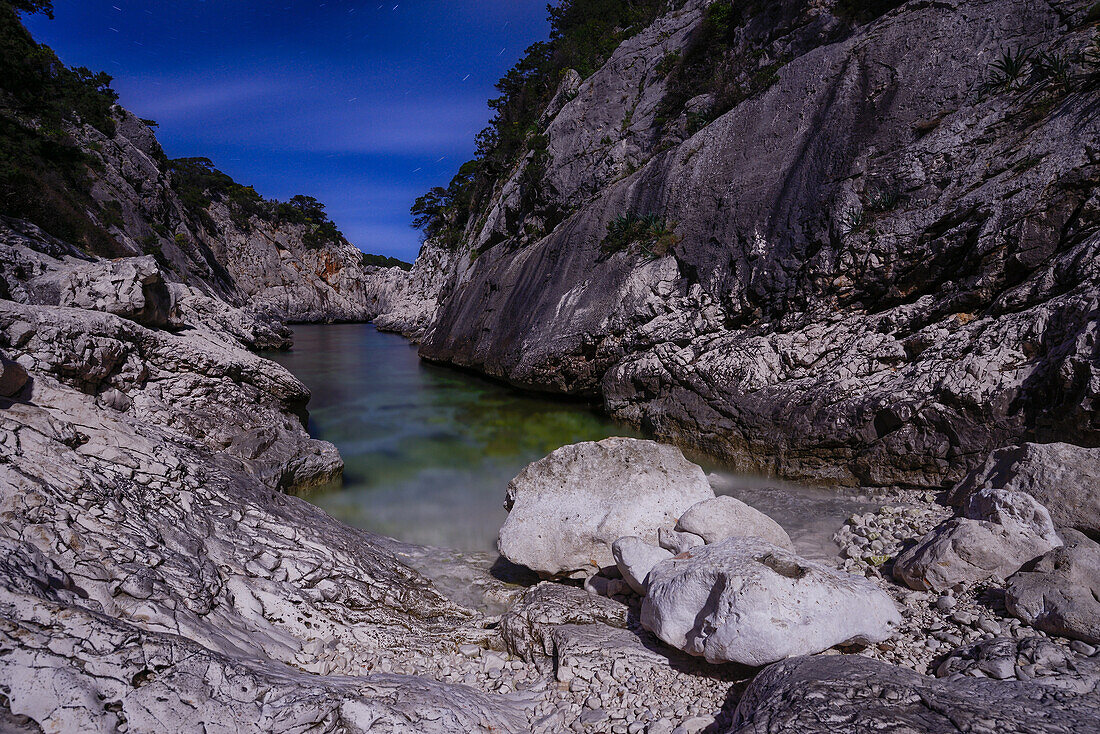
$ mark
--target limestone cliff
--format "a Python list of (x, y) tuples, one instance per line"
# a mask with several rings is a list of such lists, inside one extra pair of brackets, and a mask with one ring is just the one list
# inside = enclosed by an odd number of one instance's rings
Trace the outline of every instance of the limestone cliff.
[(788, 1), (747, 6), (729, 32), (723, 105), (711, 91), (686, 100), (676, 69), (701, 55), (714, 2), (687, 2), (624, 42), (591, 77), (567, 73), (540, 124), (538, 146), (495, 186), (491, 200), (473, 214), (447, 270), (437, 317), (423, 337), (422, 356), (477, 369), (522, 386), (600, 398), (610, 413), (664, 437), (720, 455), (745, 470), (844, 484), (941, 486), (998, 446), (1020, 439), (1100, 444), (1100, 356), (1096, 333), (1100, 300), (1100, 181), (1096, 14), (1084, 0), (913, 0), (870, 20), (842, 13), (854, 3)]
[(266, 311), (289, 321), (362, 321), (374, 316), (367, 304), (370, 267), (364, 266), (362, 253), (334, 229), (318, 232), (319, 224), (295, 206), (262, 200), (251, 188), (237, 185), (205, 161), (167, 161), (149, 127), (124, 109), (116, 107), (117, 127), (112, 138), (88, 125), (72, 130), (81, 147), (99, 162), (92, 187), (92, 198), (116, 215), (101, 222), (127, 255), (153, 254), (178, 281), (198, 287), (235, 305)]
[(0, 70), (0, 215), (29, 223), (91, 255), (103, 257), (154, 256), (170, 280), (226, 302), (294, 321), (364, 320), (370, 318), (371, 278), (362, 253), (348, 242), (324, 213), (323, 205), (310, 197), (296, 196), (288, 202), (269, 201), (220, 172), (206, 159), (169, 160), (157, 141), (150, 121), (140, 120), (117, 104), (107, 76), (64, 66), (48, 47), (36, 43), (22, 26), (18, 11), (42, 6), (0, 3), (0, 34), (4, 41)]

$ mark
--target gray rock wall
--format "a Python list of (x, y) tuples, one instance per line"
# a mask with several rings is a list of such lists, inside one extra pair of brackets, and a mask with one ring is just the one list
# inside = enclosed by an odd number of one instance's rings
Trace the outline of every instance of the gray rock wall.
[(313, 248), (306, 242), (307, 226), (254, 216), (244, 217), (215, 195), (202, 214), (188, 208), (172, 180), (167, 161), (150, 127), (122, 108), (116, 108), (117, 131), (112, 138), (87, 125), (70, 131), (82, 149), (99, 163), (93, 170), (92, 198), (117, 213), (110, 221), (98, 222), (117, 240), (125, 255), (154, 254), (171, 279), (236, 306), (248, 305), (286, 320), (307, 322), (366, 321), (377, 314), (378, 268), (364, 266), (358, 249), (344, 239)]
[[(451, 270), (437, 318), (424, 337), (422, 356), (478, 369), (526, 387), (602, 398), (609, 412), (663, 437), (720, 455), (741, 469), (839, 484), (940, 486), (957, 478), (990, 450), (1020, 438), (1098, 444), (1096, 401), (1100, 388), (1096, 333), (1100, 286), (1100, 174), (1094, 146), (1100, 132), (1094, 94), (980, 93), (1001, 51), (1025, 47), (1074, 57), (1097, 36), (1095, 25), (1084, 23), (1088, 2), (1021, 0), (952, 0), (940, 3), (912, 2), (848, 34), (820, 3), (785, 3), (772, 29), (775, 54), (792, 56), (774, 83), (680, 143), (658, 130), (652, 112), (665, 91), (655, 69), (668, 51), (686, 42), (702, 11), (692, 2), (629, 41), (548, 122), (548, 181), (573, 213), (543, 239), (527, 244), (506, 237), (511, 188), (505, 183), (470, 242), (477, 258)], [(610, 220), (628, 213), (664, 215), (682, 239), (666, 256), (653, 257), (633, 247), (610, 255), (600, 248)], [(636, 113), (610, 142), (625, 158), (603, 150), (622, 97)]]

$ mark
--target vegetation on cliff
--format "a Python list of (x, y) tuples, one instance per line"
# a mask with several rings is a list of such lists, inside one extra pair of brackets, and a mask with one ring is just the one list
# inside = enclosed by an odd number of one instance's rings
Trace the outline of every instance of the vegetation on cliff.
[[(447, 187), (436, 187), (417, 199), (411, 209), (414, 227), (445, 248), (458, 248), (469, 222), (483, 211), (494, 191), (525, 158), (528, 169), (520, 182), (524, 211), (549, 209), (544, 193), (545, 145), (540, 120), (570, 68), (586, 78), (595, 72), (623, 42), (654, 22), (659, 16), (683, 4), (682, 0), (564, 0), (549, 6), (550, 40), (533, 44), (496, 85), (500, 95), (487, 103), (494, 114), (489, 125), (476, 138), (476, 157), (462, 166)], [(786, 10), (782, 3), (718, 0), (707, 8), (703, 21), (684, 53), (671, 53), (657, 66), (657, 73), (667, 77), (667, 95), (660, 110), (662, 121), (678, 118), (691, 98), (711, 94), (710, 107), (689, 114), (689, 134), (772, 84), (777, 79), (775, 72), (790, 59), (769, 50), (771, 39), (765, 36), (754, 44), (745, 44), (741, 36), (749, 18), (762, 17), (764, 27), (775, 27)], [(838, 0), (832, 12), (853, 27), (876, 18), (901, 4), (902, 0)], [(546, 210), (541, 212), (551, 226), (564, 213)]]
[(110, 86), (111, 77), (101, 72), (95, 73), (83, 67), (71, 68), (64, 65), (49, 47), (36, 43), (20, 22), (19, 12), (40, 12), (52, 15), (52, 3), (42, 0), (0, 1), (0, 214), (29, 220), (53, 235), (101, 254), (116, 254), (117, 245), (106, 230), (109, 212), (96, 220), (86, 214), (99, 208), (90, 196), (90, 166), (96, 165), (93, 157), (79, 147), (66, 130), (66, 124), (88, 124), (108, 136), (115, 132), (111, 111), (117, 96)]
[(568, 69), (576, 69), (584, 78), (594, 73), (623, 41), (641, 31), (671, 6), (679, 3), (666, 0), (561, 0), (560, 4), (547, 6), (551, 30), (548, 41), (535, 43), (527, 49), (524, 57), (495, 85), (501, 95), (488, 103), (494, 114), (489, 124), (476, 138), (476, 158), (463, 165), (447, 187), (436, 187), (416, 200), (411, 210), (416, 228), (445, 247), (456, 248), (471, 218), (487, 201), (497, 184), (506, 178), (525, 156), (532, 154), (534, 166), (526, 184), (525, 197), (535, 203), (538, 198), (540, 149), (545, 147), (540, 135), (539, 121)]

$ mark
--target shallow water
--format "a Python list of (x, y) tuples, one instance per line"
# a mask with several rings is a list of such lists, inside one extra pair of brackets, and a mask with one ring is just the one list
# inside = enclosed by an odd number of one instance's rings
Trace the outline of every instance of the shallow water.
[[(399, 336), (377, 332), (372, 325), (295, 326), (292, 352), (267, 355), (287, 367), (312, 390), (309, 433), (337, 445), (346, 463), (343, 488), (313, 494), (309, 499), (346, 523), (412, 543), (472, 551), (493, 551), (497, 531), (507, 515), (502, 506), (508, 481), (527, 464), (566, 444), (615, 436), (637, 436), (635, 431), (604, 418), (586, 405), (522, 392), (468, 373), (428, 364), (418, 359), (415, 347)], [(802, 554), (825, 558), (836, 553), (830, 537), (848, 515), (871, 507), (868, 502), (827, 491), (784, 485), (717, 471), (710, 476), (717, 492), (733, 494), (771, 515), (786, 528)]]

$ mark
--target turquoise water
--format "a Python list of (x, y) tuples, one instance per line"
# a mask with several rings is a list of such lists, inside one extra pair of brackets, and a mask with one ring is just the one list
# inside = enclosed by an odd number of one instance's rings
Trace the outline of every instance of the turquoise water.
[[(381, 333), (368, 324), (295, 326), (292, 352), (267, 355), (287, 367), (312, 390), (309, 433), (337, 445), (346, 464), (343, 486), (315, 493), (309, 499), (343, 522), (412, 543), (470, 551), (494, 551), (497, 532), (507, 515), (502, 507), (508, 482), (526, 465), (565, 444), (616, 436), (638, 436), (632, 429), (612, 422), (585, 405), (523, 392), (475, 375), (421, 362), (414, 346), (400, 336)], [(829, 538), (848, 515), (871, 508), (867, 499), (736, 475), (708, 466), (712, 484), (718, 494), (732, 494), (772, 516), (787, 530), (799, 551), (810, 557), (829, 557), (837, 551)]]

